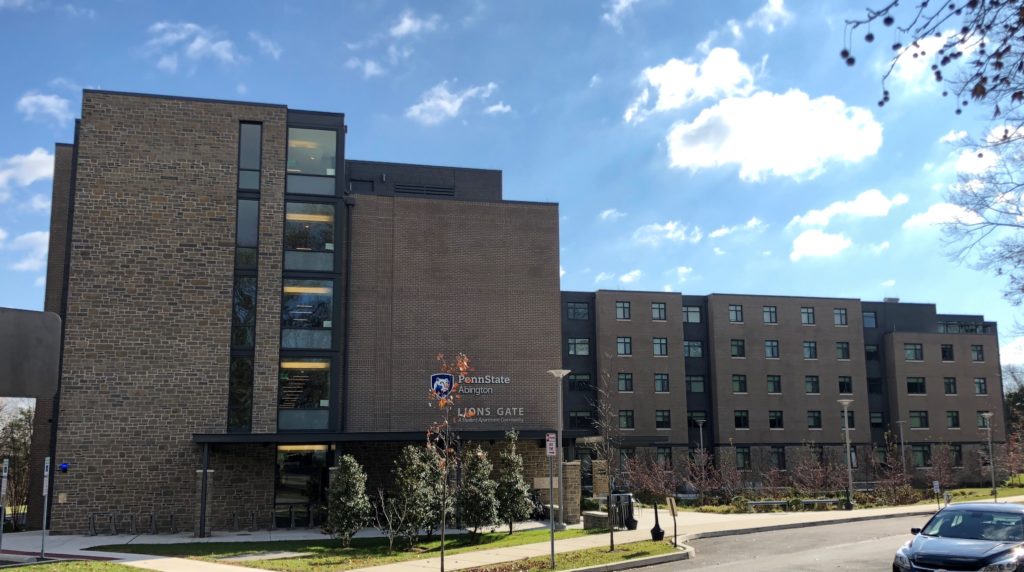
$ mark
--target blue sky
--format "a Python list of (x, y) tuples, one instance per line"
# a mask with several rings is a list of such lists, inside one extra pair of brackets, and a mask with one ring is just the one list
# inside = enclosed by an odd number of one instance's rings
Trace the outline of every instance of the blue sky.
[(503, 169), (506, 199), (560, 202), (563, 290), (628, 289), (838, 296), (937, 303), (940, 313), (981, 313), (1000, 322), (1004, 362), (1024, 362), (1024, 338), (1017, 338), (1017, 310), (1001, 299), (1002, 280), (951, 259), (935, 224), (958, 214), (943, 197), (959, 173), (985, 168), (984, 163), (955, 144), (965, 134), (981, 135), (987, 118), (977, 109), (956, 117), (923, 63), (909, 60), (896, 68), (890, 105), (877, 107), (890, 30), (878, 31), (878, 50), (856, 49), (858, 64), (850, 69), (840, 59), (844, 20), (859, 3), (761, 0), (704, 3), (649, 0), (490, 2), (148, 2), (69, 3), (58, 0), (0, 0), (0, 51), (3, 55), (0, 103), (0, 307), (42, 308), (53, 142), (70, 142), (82, 87), (277, 103), (348, 114), (348, 158)]

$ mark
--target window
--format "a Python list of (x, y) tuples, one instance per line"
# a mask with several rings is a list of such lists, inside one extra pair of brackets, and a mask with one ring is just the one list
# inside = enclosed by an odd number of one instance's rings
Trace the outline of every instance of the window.
[(665, 321), (667, 318), (667, 308), (666, 303), (662, 302), (652, 302), (651, 306), (652, 314), (652, 320), (659, 321)]
[(773, 394), (781, 394), (782, 388), (781, 376), (777, 375), (767, 375), (767, 385), (768, 393)]
[(813, 307), (801, 307), (801, 324), (806, 325), (815, 325), (815, 315)]
[(672, 469), (672, 451), (671, 447), (656, 447), (656, 462), (662, 469), (667, 470)]
[(944, 380), (944, 391), (945, 395), (957, 395), (957, 381), (955, 377), (945, 377)]
[(818, 376), (805, 376), (805, 393), (810, 394), (820, 394), (820, 385)]
[(237, 200), (235, 268), (238, 270), (246, 269), (253, 270), (257, 268), (258, 256), (258, 246), (259, 200)]
[(291, 270), (329, 271), (334, 270), (334, 259), (335, 253), (334, 224), (335, 216), (334, 206), (326, 204), (288, 202), (286, 206), (284, 246), (284, 269)]
[(630, 459), (635, 458), (636, 455), (634, 447), (624, 447), (619, 449), (619, 461), (620, 467), (624, 468)]
[(618, 414), (619, 426), (620, 429), (634, 429), (634, 414), (633, 410), (619, 410)]
[(333, 308), (333, 280), (284, 279), (283, 287), (281, 348), (290, 348), (330, 349), (332, 340)]
[(703, 393), (705, 390), (705, 381), (703, 375), (686, 375), (686, 391), (692, 393)]
[(928, 412), (926, 411), (916, 411), (912, 410), (909, 415), (910, 417), (910, 429), (925, 429), (929, 427)]
[(973, 362), (984, 362), (984, 349), (982, 345), (971, 345), (971, 358)]
[(732, 339), (730, 342), (731, 357), (737, 358), (741, 357), (745, 357), (745, 340), (741, 339)]
[(702, 342), (698, 341), (684, 341), (684, 357), (695, 358), (699, 358), (703, 357)]
[(876, 312), (863, 312), (863, 322), (864, 328), (877, 328), (877, 321)]
[(278, 393), (278, 430), (307, 430), (326, 429), (328, 425), (328, 415), (330, 400), (331, 363), (329, 359), (321, 358), (285, 358), (280, 363)]
[(838, 388), (840, 394), (853, 394), (853, 386), (852, 377), (848, 376), (838, 376)]
[(737, 429), (749, 429), (749, 415), (747, 410), (734, 410), (734, 427)]
[(698, 306), (683, 306), (683, 323), (701, 323), (701, 308)]
[(869, 417), (870, 427), (875, 428), (882, 427), (884, 423), (883, 418), (883, 414), (880, 412), (870, 412)]
[(850, 346), (849, 342), (836, 342), (835, 346), (836, 348), (836, 358), (839, 360), (850, 360)]
[(960, 428), (960, 420), (959, 411), (946, 411), (946, 424), (947, 428), (954, 429)]
[(287, 193), (296, 193), (320, 195), (335, 195), (335, 188), (337, 132), (332, 130), (288, 128), (287, 178)]
[(954, 352), (953, 345), (949, 344), (941, 344), (941, 361), (954, 361)]
[(652, 339), (653, 351), (653, 355), (658, 356), (668, 356), (668, 343), (667, 338), (661, 337), (655, 337)]
[(922, 395), (926, 394), (926, 387), (925, 378), (921, 377), (907, 377), (907, 393), (914, 395)]
[(688, 422), (688, 426), (692, 428), (698, 428), (701, 424), (698, 422), (702, 421), (706, 423), (707, 419), (706, 411), (688, 411), (687, 416)]
[(749, 446), (736, 446), (736, 470), (749, 470), (751, 467), (751, 455)]
[(580, 411), (569, 411), (569, 429), (593, 429), (593, 413), (590, 411), (582, 410)]
[(974, 386), (976, 395), (988, 395), (987, 382), (986, 378), (974, 378)]
[(233, 291), (232, 330), (231, 344), (233, 348), (239, 348), (250, 349), (254, 347), (255, 331), (256, 322), (255, 318), (256, 308), (257, 278), (253, 276), (236, 276)]
[(911, 446), (912, 458), (912, 466), (915, 468), (931, 467), (931, 452), (929, 444), (916, 444)]
[(671, 428), (671, 419), (670, 410), (655, 410), (655, 423), (656, 429), (667, 429)]
[(989, 422), (987, 416), (986, 418), (987, 411), (976, 411), (976, 424), (979, 429), (984, 429), (989, 427)]
[(732, 323), (743, 323), (743, 309), (742, 305), (730, 304), (729, 307), (729, 321)]
[(814, 341), (803, 341), (803, 355), (804, 359), (817, 359), (817, 343)]
[(870, 344), (872, 345), (865, 345), (865, 359), (869, 361), (878, 361), (880, 356), (879, 355), (879, 350), (878, 345)]
[(778, 470), (786, 470), (785, 446), (771, 446), (769, 456), (770, 466)]
[(259, 191), (260, 187), (261, 143), (261, 137), (262, 125), (257, 123), (240, 123), (239, 146), (238, 175), (238, 190), (246, 190)]
[(589, 320), (589, 303), (583, 302), (567, 302), (567, 318), (570, 320)]
[(573, 373), (568, 376), (570, 391), (593, 391), (597, 388), (593, 385), (591, 374), (587, 373)]
[(905, 343), (904, 345), (905, 361), (923, 361), (923, 346), (919, 343)]
[(834, 308), (833, 312), (834, 320), (834, 325), (839, 326), (847, 326), (848, 324), (847, 310), (844, 308)]
[(631, 372), (619, 372), (617, 375), (617, 383), (618, 391), (623, 392), (633, 392), (633, 376)]
[(869, 394), (873, 394), (878, 395), (882, 394), (882, 380), (879, 378), (868, 378), (867, 382), (868, 386), (868, 390)]
[[(850, 429), (855, 429), (855, 422), (854, 411), (848, 410), (846, 414), (846, 426)], [(841, 419), (841, 430), (842, 428), (842, 415), (840, 415)]]
[(766, 324), (777, 324), (777, 306), (763, 306), (763, 322)]
[(807, 413), (807, 424), (809, 429), (822, 429), (822, 420), (821, 411), (817, 410), (808, 410)]
[(627, 301), (618, 301), (615, 303), (616, 313), (616, 320), (631, 320), (631, 303)]
[(590, 338), (568, 338), (568, 354), (578, 356), (590, 356), (589, 346)]
[(765, 359), (777, 359), (780, 357), (779, 342), (778, 340), (765, 340)]
[(962, 444), (949, 444), (950, 451), (953, 461), (952, 463), (954, 467), (963, 467), (963, 459)]
[(665, 373), (655, 373), (654, 378), (655, 392), (661, 393), (665, 393), (669, 392), (669, 374)]
[(780, 410), (769, 410), (769, 429), (784, 429), (783, 418), (783, 412)]
[(632, 350), (631, 337), (625, 336), (627, 337), (617, 337), (616, 343), (617, 353), (620, 356), (627, 356), (632, 355)]
[(253, 372), (253, 357), (232, 356), (230, 361), (228, 416), (227, 429), (229, 433), (240, 432), (246, 433), (251, 432), (252, 420)]
[(738, 374), (733, 374), (732, 377), (732, 389), (734, 393), (747, 393), (747, 380), (746, 375)]

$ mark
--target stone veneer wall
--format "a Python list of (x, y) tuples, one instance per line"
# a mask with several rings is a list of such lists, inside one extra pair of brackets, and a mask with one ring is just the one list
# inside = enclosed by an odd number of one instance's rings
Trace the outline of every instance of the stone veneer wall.
[[(275, 431), (282, 236), (286, 138), (286, 109), (282, 106), (265, 106), (85, 91), (80, 125), (74, 218), (67, 300), (66, 332), (56, 462), (69, 462), (71, 471), (55, 475), (54, 495), (66, 494), (66, 503), (52, 507), (52, 531), (60, 533), (84, 533), (91, 512), (190, 514), (197, 503), (193, 486), (201, 450), (190, 441), (194, 433), (225, 432), (234, 254), (239, 121), (263, 121), (259, 278), (253, 432)], [(249, 487), (224, 495), (226, 487), (215, 488), (239, 508), (265, 502), (273, 482), (263, 485), (255, 478)], [(232, 510), (227, 500), (214, 502), (218, 514)], [(214, 453), (215, 464), (239, 455)], [(240, 477), (219, 472), (214, 477), (232, 482)], [(272, 465), (267, 461), (257, 474), (270, 472)]]

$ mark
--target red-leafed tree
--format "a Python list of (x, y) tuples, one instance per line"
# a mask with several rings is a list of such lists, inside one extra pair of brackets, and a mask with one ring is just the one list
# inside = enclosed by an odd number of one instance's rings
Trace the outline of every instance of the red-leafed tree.
[(659, 517), (658, 506), (666, 497), (673, 496), (680, 483), (678, 474), (672, 467), (658, 461), (651, 453), (647, 451), (629, 458), (626, 463), (625, 473), (628, 480), (642, 502), (653, 504), (655, 512), (655, 526), (651, 534), (661, 530)]

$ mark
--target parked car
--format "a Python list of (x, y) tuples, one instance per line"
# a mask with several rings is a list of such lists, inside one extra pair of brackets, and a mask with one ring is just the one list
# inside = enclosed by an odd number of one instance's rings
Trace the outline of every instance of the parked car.
[(897, 550), (892, 567), (893, 572), (926, 572), (954, 570), (968, 570), (982, 572), (1024, 572), (1024, 505), (1007, 503), (963, 503), (948, 506), (940, 510), (921, 528), (912, 528), (913, 539)]

